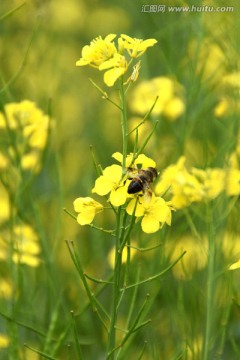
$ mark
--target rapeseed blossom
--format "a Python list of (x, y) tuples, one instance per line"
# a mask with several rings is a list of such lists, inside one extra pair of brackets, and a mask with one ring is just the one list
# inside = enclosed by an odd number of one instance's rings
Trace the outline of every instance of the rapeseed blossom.
[(99, 70), (105, 70), (110, 69), (104, 73), (104, 82), (109, 86), (113, 86), (117, 79), (121, 76), (127, 71), (128, 67), (128, 63), (126, 59), (122, 54), (116, 53), (113, 57), (99, 66)]
[(161, 195), (162, 193), (167, 192), (174, 208), (180, 209), (190, 205), (191, 203), (212, 200), (218, 197), (223, 191), (228, 196), (236, 196), (240, 194), (240, 170), (235, 168), (228, 168), (224, 169), (220, 168), (214, 168), (200, 169), (193, 167), (189, 169), (185, 166), (186, 158), (184, 157), (180, 157), (176, 164), (171, 165), (164, 170), (155, 188), (156, 193)]
[(180, 116), (184, 113), (185, 109), (184, 96), (183, 98), (184, 93), (183, 89), (180, 84), (170, 78), (161, 76), (163, 77), (156, 77), (150, 80), (140, 82), (133, 90), (130, 95), (129, 105), (132, 111), (137, 114), (142, 116), (146, 114), (152, 106), (158, 96), (157, 101), (151, 113), (155, 115), (163, 114), (169, 121), (174, 121)]
[[(12, 233), (6, 230), (1, 232), (0, 239), (0, 260), (8, 260), (9, 254), (13, 253), (12, 254), (12, 259), (14, 263), (20, 264), (24, 264), (31, 267), (36, 267), (40, 265), (40, 254), (41, 250), (38, 236), (35, 231), (30, 225), (26, 224), (21, 224), (13, 227)], [(11, 238), (13, 238), (13, 244), (11, 244)]]
[[(123, 209), (131, 216), (141, 219), (141, 224), (142, 230), (146, 233), (153, 233), (159, 230), (166, 223), (171, 226), (171, 212), (173, 209), (171, 203), (165, 201), (163, 198), (155, 196), (154, 192), (150, 191), (149, 196), (144, 197), (144, 191), (139, 191), (135, 194), (128, 194), (128, 187), (132, 179), (132, 173), (137, 175), (139, 170), (143, 170), (151, 167), (156, 168), (156, 164), (154, 160), (148, 157), (144, 154), (140, 154), (136, 156), (132, 153), (128, 154), (126, 158), (126, 169), (122, 168), (123, 156), (120, 152), (116, 152), (111, 156), (122, 165), (113, 164), (103, 169), (102, 174), (96, 180), (92, 192), (100, 196), (108, 196), (108, 200), (112, 206), (117, 207), (123, 206)], [(102, 211), (103, 207), (104, 206), (89, 197), (84, 198), (79, 198), (74, 201), (74, 210), (79, 213), (77, 220), (80, 225), (90, 224), (98, 212)]]
[(146, 51), (148, 47), (151, 47), (157, 43), (157, 40), (153, 39), (142, 40), (142, 39), (131, 38), (130, 36), (122, 34), (120, 39), (119, 40), (121, 43), (121, 47), (127, 50), (130, 57), (135, 58), (139, 57), (140, 56)]
[[(149, 167), (156, 167), (156, 162), (152, 159), (148, 157), (144, 154), (139, 154), (135, 159), (133, 153), (131, 153), (127, 155), (126, 160), (126, 166), (127, 168), (132, 167), (137, 168), (137, 165), (140, 165), (142, 169), (145, 169)], [(118, 161), (122, 164), (123, 160), (123, 155), (119, 152), (115, 152), (112, 156), (114, 159)]]
[(33, 101), (25, 100), (18, 103), (7, 103), (4, 108), (4, 113), (0, 113), (0, 131), (4, 136), (6, 140), (6, 146), (2, 149), (3, 153), (0, 160), (1, 160), (0, 168), (9, 165), (17, 166), (20, 165), (23, 170), (34, 170), (36, 173), (40, 168), (40, 159), (41, 153), (46, 146), (48, 138), (50, 120), (48, 116), (43, 113), (36, 105)]
[(122, 166), (114, 164), (105, 168), (102, 175), (96, 179), (94, 188), (92, 189), (92, 193), (96, 193), (101, 196), (106, 195), (110, 193), (109, 200), (113, 206), (119, 206), (123, 205), (126, 201), (127, 197), (127, 183), (124, 184), (122, 177)]
[(39, 255), (41, 250), (38, 236), (34, 230), (30, 225), (25, 224), (21, 224), (14, 227), (13, 231), (14, 237), (14, 247), (13, 260), (15, 263), (19, 263), (27, 265), (31, 267), (36, 267), (40, 265), (40, 259)]
[(2, 333), (0, 333), (0, 348), (2, 348), (3, 349), (8, 347), (10, 343), (10, 338), (4, 334)]
[(103, 210), (103, 206), (100, 203), (89, 197), (82, 197), (75, 199), (75, 200), (73, 204), (74, 206), (74, 210), (78, 213), (79, 213), (77, 217), (77, 221), (80, 225), (84, 225), (92, 223), (93, 219), (94, 219), (95, 215)]
[(138, 218), (142, 218), (141, 222), (141, 226), (142, 230), (146, 233), (153, 233), (157, 231), (163, 227), (164, 223), (171, 225), (171, 212), (173, 209), (170, 203), (167, 203), (162, 197), (156, 197), (153, 193), (151, 200), (147, 201), (143, 196), (136, 206), (136, 200), (132, 199), (127, 206), (126, 210), (129, 215), (132, 215), (135, 209), (134, 215)]
[[(128, 70), (129, 66), (133, 59), (140, 57), (147, 49), (157, 43), (157, 40), (153, 39), (149, 39), (145, 40), (133, 38), (127, 35), (121, 34), (117, 40), (117, 44), (113, 43), (116, 37), (116, 34), (109, 34), (104, 39), (100, 36), (90, 42), (90, 45), (83, 46), (82, 53), (82, 57), (76, 62), (76, 66), (82, 66), (89, 65), (100, 70), (107, 70), (104, 74), (104, 83), (110, 87), (114, 85), (117, 79), (123, 76)], [(140, 66), (138, 62), (133, 69), (133, 74), (129, 79), (134, 82), (137, 79)]]
[(108, 34), (103, 40), (101, 36), (100, 36), (90, 42), (90, 45), (87, 45), (83, 47), (82, 52), (82, 57), (76, 62), (76, 66), (82, 66), (89, 65), (93, 67), (97, 68), (106, 61), (112, 58), (117, 52), (117, 50), (113, 41), (117, 35), (113, 34)]
[[(101, 196), (104, 196), (110, 193), (109, 199), (110, 203), (114, 206), (120, 206), (126, 203), (127, 199), (131, 197), (127, 192), (128, 186), (130, 181), (128, 178), (128, 168), (138, 169), (138, 166), (143, 169), (150, 167), (156, 167), (156, 162), (143, 154), (138, 155), (134, 161), (133, 153), (127, 155), (126, 160), (126, 168), (123, 172), (122, 166), (114, 164), (105, 168), (102, 175), (96, 179), (94, 188), (92, 190), (93, 193), (96, 193)], [(123, 156), (121, 153), (117, 152), (111, 156), (122, 164)]]

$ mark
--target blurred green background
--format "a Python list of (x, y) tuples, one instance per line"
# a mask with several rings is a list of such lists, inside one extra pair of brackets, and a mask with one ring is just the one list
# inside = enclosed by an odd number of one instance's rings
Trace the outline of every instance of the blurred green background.
[[(11, 346), (0, 349), (0, 359), (40, 359), (39, 355), (22, 347), (24, 343), (53, 354), (59, 359), (75, 359), (73, 335), (66, 328), (71, 321), (70, 310), (78, 311), (84, 307), (86, 299), (66, 246), (65, 239), (74, 240), (87, 272), (105, 278), (111, 269), (106, 259), (113, 245), (111, 237), (87, 227), (81, 227), (63, 211), (64, 206), (71, 211), (73, 200), (80, 196), (90, 196), (96, 176), (89, 145), (92, 145), (98, 163), (104, 167), (113, 163), (111, 156), (115, 151), (121, 151), (121, 132), (119, 112), (107, 102), (90, 82), (90, 77), (114, 98), (118, 97), (117, 91), (103, 85), (101, 72), (90, 67), (80, 68), (74, 65), (81, 56), (81, 49), (94, 38), (112, 33), (123, 34), (142, 39), (153, 38), (159, 40), (155, 48), (150, 48), (142, 58), (139, 81), (161, 76), (168, 77), (174, 81), (186, 109), (179, 117), (172, 119), (163, 113), (153, 114), (146, 127), (159, 120), (157, 130), (147, 148), (147, 155), (156, 160), (160, 171), (183, 155), (187, 157), (187, 165), (203, 168), (210, 167), (225, 167), (226, 161), (238, 145), (240, 72), (239, 1), (224, 2), (220, 0), (202, 2), (173, 0), (157, 2), (152, 1), (48, 0), (25, 1), (1, 0), (0, 17), (21, 5), (20, 9), (0, 20), (0, 51), (1, 107), (10, 102), (17, 102), (27, 99), (34, 101), (45, 113), (50, 113), (53, 120), (49, 145), (46, 152), (41, 172), (34, 177), (27, 194), (23, 192), (19, 201), (19, 216), (32, 225), (39, 236), (41, 247), (41, 264), (35, 268), (24, 266), (14, 270), (5, 260), (1, 261), (1, 277), (12, 277), (10, 295), (6, 297), (6, 290), (2, 290), (0, 333), (6, 333), (13, 340)], [(187, 359), (200, 360), (204, 311), (201, 284), (206, 275), (205, 244), (195, 244), (183, 210), (174, 214), (174, 225), (155, 236), (136, 234), (136, 239), (143, 247), (153, 245), (157, 241), (168, 244), (163, 252), (161, 248), (154, 253), (136, 256), (138, 260), (142, 257), (142, 274), (149, 276), (159, 270), (159, 265), (167, 265), (174, 251), (189, 249), (190, 258), (185, 265), (190, 275), (178, 268), (160, 282), (148, 284), (141, 289), (142, 299), (148, 291), (154, 296), (150, 314), (153, 318), (153, 324), (132, 345), (131, 351), (126, 356), (134, 356), (145, 339), (150, 344), (145, 359)], [(238, 278), (225, 274), (217, 286), (216, 297), (219, 301), (216, 313), (217, 324), (223, 321), (221, 313), (228, 316), (229, 332), (224, 350), (217, 358), (229, 360), (239, 359), (239, 305), (230, 311), (231, 298), (240, 299)], [(87, 311), (77, 318), (81, 340), (84, 344), (86, 359), (103, 359), (105, 338), (92, 313)], [(233, 6), (234, 11), (212, 12), (203, 11), (187, 12), (154, 11), (142, 12), (143, 5), (174, 6)], [(222, 231), (229, 229), (239, 233), (238, 219), (239, 213), (238, 208), (231, 218), (222, 223)], [(97, 224), (108, 229), (113, 225), (113, 218), (100, 215)], [(128, 108), (129, 119), (141, 116), (129, 97)], [(66, 330), (66, 336), (60, 344), (60, 350), (53, 351), (55, 342), (48, 339), (58, 339)], [(221, 249), (220, 257), (226, 267), (229, 261), (227, 250)], [(196, 220), (200, 233), (206, 232), (203, 222)], [(239, 254), (239, 238), (234, 237), (232, 242), (237, 241), (234, 255)], [(187, 345), (189, 349), (186, 357), (177, 357)], [(100, 299), (107, 304), (109, 294), (106, 290)], [(73, 350), (68, 350), (67, 344), (72, 344)], [(229, 290), (234, 283), (234, 294)], [(32, 329), (44, 332), (43, 336)], [(220, 102), (226, 98), (226, 106)], [(13, 320), (5, 319), (7, 314)]]

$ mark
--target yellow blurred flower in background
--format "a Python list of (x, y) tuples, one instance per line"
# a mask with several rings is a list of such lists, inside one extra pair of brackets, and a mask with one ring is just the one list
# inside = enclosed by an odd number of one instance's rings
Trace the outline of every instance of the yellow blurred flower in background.
[(2, 166), (7, 163), (9, 165), (16, 166), (21, 165), (22, 169), (28, 170), (39, 171), (40, 167), (40, 159), (41, 153), (47, 144), (50, 121), (49, 117), (42, 112), (33, 101), (25, 100), (18, 103), (9, 103), (5, 105), (4, 110), (5, 110), (4, 114), (0, 114), (1, 122), (0, 130), (5, 138), (6, 144), (6, 149), (3, 148), (3, 153), (1, 157)]
[(171, 165), (164, 170), (155, 188), (155, 192), (160, 195), (166, 192), (169, 194), (173, 207), (177, 209), (183, 208), (190, 205), (191, 203), (214, 199), (225, 191), (227, 196), (236, 196), (240, 194), (240, 170), (235, 168), (214, 168), (200, 169), (193, 167), (188, 170), (185, 166), (186, 157), (180, 157), (176, 164)]
[(31, 267), (36, 267), (40, 265), (40, 259), (39, 257), (41, 250), (38, 236), (34, 230), (30, 225), (22, 224), (23, 225), (18, 225), (14, 227), (13, 232), (14, 247), (13, 260), (15, 263), (19, 263), (27, 265)]
[(175, 165), (171, 165), (164, 170), (157, 185), (156, 186), (155, 190), (157, 194), (161, 194), (167, 191), (171, 194), (171, 200), (173, 208), (179, 209), (189, 205), (193, 202), (198, 202), (202, 200), (204, 196), (204, 192), (201, 184), (196, 177), (189, 172), (185, 166), (186, 157), (180, 157), (178, 161)]
[[(0, 280), (0, 298), (2, 298), (9, 299), (11, 296), (13, 292), (13, 287), (11, 281), (8, 279), (3, 278), (1, 279)], [(0, 258), (1, 260), (1, 256)]]
[(10, 341), (9, 337), (5, 335), (0, 333), (0, 348), (7, 348), (9, 346), (10, 342)]
[(14, 263), (19, 264), (24, 264), (31, 267), (36, 267), (40, 265), (40, 256), (41, 248), (39, 242), (39, 237), (31, 226), (26, 224), (21, 224), (13, 227), (13, 231), (7, 230), (3, 230), (0, 235), (0, 259), (4, 261), (8, 260), (11, 255)]
[(239, 269), (240, 267), (240, 258), (239, 260), (231, 264), (228, 269), (232, 271), (235, 270)]
[(217, 197), (225, 188), (225, 182), (226, 174), (224, 169), (218, 168), (208, 168), (204, 170), (195, 168), (191, 168), (191, 172), (202, 184), (202, 188), (204, 192), (204, 197), (208, 199), (213, 199)]
[[(115, 257), (115, 248), (113, 247), (109, 252), (107, 258), (109, 263), (112, 269), (113, 267), (114, 269)], [(122, 254), (122, 263), (127, 263), (128, 249), (126, 245), (123, 249)], [(137, 252), (137, 249), (130, 247), (130, 260), (132, 260), (135, 256)], [(133, 241), (133, 246), (136, 245)]]
[(194, 272), (204, 269), (206, 267), (208, 258), (208, 244), (207, 237), (202, 237), (201, 241), (191, 235), (186, 234), (182, 237), (171, 241), (166, 244), (166, 252), (170, 257), (171, 261), (175, 261), (185, 250), (186, 253), (177, 264), (173, 267), (172, 271), (174, 275), (177, 279), (191, 279)]
[(9, 219), (10, 215), (10, 207), (9, 196), (7, 191), (3, 185), (1, 181), (0, 182), (0, 197), (1, 201), (0, 208), (0, 224), (4, 222)]
[(232, 106), (232, 102), (230, 98), (224, 97), (225, 98), (221, 98), (216, 106), (215, 105), (214, 111), (214, 115), (218, 118), (220, 118), (228, 114)]
[(20, 131), (23, 137), (28, 145), (33, 148), (43, 149), (46, 145), (48, 132), (49, 122), (48, 116), (44, 115), (42, 111), (38, 108), (34, 102), (27, 100), (25, 100), (19, 103), (10, 103), (5, 105), (5, 111), (6, 115), (5, 120), (5, 128), (9, 127), (10, 130), (13, 129)]
[(143, 81), (138, 85), (134, 89), (131, 93), (129, 99), (129, 106), (131, 111), (139, 115), (145, 115), (151, 108), (155, 101), (158, 95), (158, 99), (152, 111), (152, 115), (158, 115), (163, 114), (172, 121), (176, 120), (179, 116), (183, 114), (185, 110), (185, 104), (183, 100), (183, 90), (181, 86), (175, 81), (167, 77), (157, 77), (147, 81)]
[(89, 197), (82, 197), (75, 199), (73, 203), (74, 209), (77, 213), (79, 213), (77, 217), (77, 221), (80, 225), (84, 225), (92, 223), (93, 220), (96, 214), (97, 214), (103, 210), (103, 206), (100, 203)]
[(240, 193), (240, 170), (238, 169), (230, 168), (226, 170), (226, 194), (229, 196), (238, 196)]

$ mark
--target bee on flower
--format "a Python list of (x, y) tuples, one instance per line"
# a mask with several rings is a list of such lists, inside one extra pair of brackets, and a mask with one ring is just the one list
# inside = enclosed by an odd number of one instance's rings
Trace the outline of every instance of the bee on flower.
[[(128, 154), (126, 160), (126, 167), (124, 175), (122, 166), (116, 164), (106, 167), (103, 171), (102, 175), (96, 179), (94, 188), (92, 190), (93, 193), (97, 193), (98, 195), (103, 196), (110, 194), (109, 199), (110, 203), (114, 206), (120, 206), (126, 203), (127, 199), (131, 198), (131, 194), (139, 193), (139, 192), (148, 188), (149, 183), (151, 183), (156, 175), (156, 171), (153, 171), (154, 175), (150, 170), (150, 174), (146, 177), (147, 173), (145, 169), (156, 169), (156, 163), (145, 155), (143, 154), (138, 155), (135, 160), (133, 154)], [(117, 152), (111, 156), (122, 164), (123, 157), (121, 153)], [(133, 180), (138, 182), (137, 192), (136, 190), (136, 186), (133, 185)], [(141, 166), (140, 170), (138, 166)]]

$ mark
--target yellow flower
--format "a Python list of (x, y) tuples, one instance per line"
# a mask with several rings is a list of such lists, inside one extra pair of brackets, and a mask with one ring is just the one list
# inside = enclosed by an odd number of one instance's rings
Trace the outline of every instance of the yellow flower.
[[(132, 59), (127, 60), (128, 54), (132, 58), (136, 58), (142, 55), (148, 47), (153, 46), (157, 41), (154, 39), (140, 40), (142, 39), (134, 39), (126, 35), (122, 35), (118, 40), (118, 51), (113, 41), (117, 35), (113, 34), (109, 34), (104, 39), (100, 36), (95, 39), (88, 45), (83, 47), (82, 52), (82, 56), (76, 63), (77, 66), (82, 66), (89, 65), (100, 70), (107, 70), (104, 74), (104, 81), (107, 86), (113, 86), (117, 79), (126, 73), (129, 65)], [(135, 65), (132, 76), (128, 80), (134, 81), (137, 79), (140, 67), (140, 63)]]
[(147, 48), (152, 46), (157, 43), (157, 40), (155, 39), (150, 39), (144, 40), (140, 39), (132, 38), (130, 36), (123, 34), (121, 34), (121, 38), (119, 40), (121, 48), (125, 48), (128, 52), (129, 54), (132, 58), (136, 58), (142, 55), (147, 49)]
[(0, 224), (9, 219), (10, 215), (10, 205), (9, 196), (7, 191), (3, 185), (1, 181), (0, 182), (0, 197), (1, 201), (0, 210)]
[(92, 223), (93, 219), (94, 219), (95, 215), (103, 210), (103, 206), (100, 203), (89, 197), (81, 197), (76, 199), (73, 203), (74, 207), (74, 210), (78, 213), (79, 213), (77, 217), (77, 221), (80, 225), (84, 225)]
[(217, 168), (207, 168), (206, 170), (196, 169), (198, 168), (193, 168), (192, 167), (191, 172), (198, 179), (199, 179), (202, 184), (202, 188), (205, 193), (205, 197), (208, 199), (213, 199), (215, 198), (224, 190), (225, 186), (225, 172), (223, 169)]
[(82, 66), (89, 65), (93, 67), (97, 68), (106, 61), (112, 58), (117, 51), (115, 45), (112, 41), (115, 39), (116, 35), (114, 34), (108, 34), (103, 40), (101, 36), (100, 36), (95, 39), (91, 41), (90, 45), (87, 45), (83, 47), (82, 52), (82, 57), (76, 62), (76, 66)]
[(156, 77), (152, 79), (147, 81), (143, 81), (135, 87), (131, 94), (129, 104), (132, 111), (139, 115), (145, 115), (151, 108), (158, 95), (157, 101), (152, 111), (152, 114), (155, 115), (163, 114), (172, 121), (176, 120), (185, 110), (185, 105), (183, 99), (183, 89), (180, 84), (167, 77)]
[[(123, 176), (123, 171), (122, 166), (114, 164), (105, 168), (102, 175), (96, 179), (94, 189), (93, 187), (92, 192), (102, 196), (106, 195), (110, 193), (109, 200), (113, 206), (120, 206), (124, 204), (128, 198), (132, 196), (127, 193), (128, 186), (130, 182), (128, 178), (127, 170), (131, 165), (131, 168), (138, 169), (137, 164), (143, 169), (150, 167), (156, 168), (156, 164), (155, 161), (143, 154), (138, 155), (136, 159), (133, 162), (133, 153), (129, 153), (126, 158), (126, 163), (125, 176)], [(123, 155), (119, 152), (116, 152), (111, 156), (122, 164), (123, 159)]]
[(176, 165), (171, 165), (167, 168), (163, 172), (159, 182), (156, 186), (156, 193), (160, 194), (165, 192), (165, 191), (169, 190), (172, 195), (171, 201), (174, 208), (180, 209), (188, 205), (193, 202), (201, 201), (205, 195), (204, 191), (203, 186), (194, 175), (191, 174), (186, 168), (184, 164), (185, 162), (185, 157), (180, 157)]
[(186, 234), (177, 239), (173, 239), (166, 243), (166, 252), (170, 257), (171, 261), (175, 261), (185, 250), (187, 252), (178, 263), (173, 267), (172, 271), (174, 275), (177, 279), (191, 279), (194, 272), (205, 268), (207, 264), (208, 244), (207, 237), (202, 235), (201, 241), (189, 234)]
[(175, 180), (179, 173), (185, 169), (185, 164), (186, 158), (182, 156), (183, 157), (180, 157), (176, 164), (173, 164), (169, 166), (162, 172), (161, 177), (159, 181), (156, 186), (155, 190), (157, 194), (161, 194), (166, 192), (171, 186), (172, 184)]
[(104, 73), (104, 81), (107, 86), (113, 86), (117, 79), (123, 75), (127, 70), (128, 68), (128, 64), (126, 58), (118, 53), (116, 53), (112, 58), (104, 62), (99, 66), (99, 70), (103, 70), (110, 69)]
[(42, 112), (36, 105), (35, 103), (28, 100), (25, 100), (19, 103), (9, 103), (5, 105), (5, 116), (0, 114), (1, 123), (0, 127), (6, 132), (6, 136), (11, 136), (15, 143), (14, 146), (9, 146), (6, 150), (6, 154), (2, 155), (0, 167), (10, 165), (11, 160), (14, 166), (20, 162), (23, 169), (33, 170), (36, 171), (40, 169), (40, 154), (46, 145), (49, 131), (49, 117)]
[[(173, 210), (169, 203), (165, 202), (164, 198), (156, 197), (153, 193), (151, 200), (146, 201), (143, 196), (138, 202), (135, 211), (135, 217), (142, 217), (141, 224), (142, 230), (146, 233), (153, 233), (157, 231), (163, 227), (164, 223), (171, 225), (171, 210)], [(127, 206), (126, 210), (129, 215), (133, 214), (137, 199), (132, 199)]]
[(175, 121), (178, 117), (184, 113), (185, 109), (185, 105), (181, 98), (177, 97), (178, 96), (173, 96), (166, 104), (163, 110), (163, 114), (171, 121)]
[[(108, 254), (107, 258), (110, 266), (112, 267), (110, 268), (114, 268), (115, 256), (115, 247), (112, 247), (109, 253)], [(127, 262), (128, 252), (128, 248), (129, 247), (125, 246), (122, 251), (122, 263), (126, 263)], [(130, 249), (130, 260), (132, 260), (135, 256), (137, 253), (137, 249), (132, 247)], [(130, 245), (137, 246), (137, 244), (133, 242), (134, 243)]]
[(10, 299), (13, 292), (13, 287), (10, 280), (3, 278), (0, 281), (0, 298)]
[(6, 116), (7, 117), (6, 121), (10, 129), (14, 129), (19, 131), (30, 147), (41, 149), (45, 147), (47, 139), (49, 123), (49, 119), (48, 116), (44, 115), (42, 111), (37, 107), (35, 103), (28, 100), (25, 100), (19, 103), (10, 103), (5, 106)]
[(8, 347), (10, 343), (10, 339), (5, 335), (4, 334), (0, 334), (0, 348), (6, 348)]
[(226, 115), (228, 113), (232, 106), (231, 101), (229, 98), (225, 97), (223, 97), (215, 107), (214, 110), (214, 115), (219, 118)]
[[(151, 167), (156, 168), (156, 162), (150, 158), (143, 154), (139, 154), (135, 160), (133, 162), (133, 153), (131, 153), (127, 155), (126, 160), (126, 166), (127, 168), (131, 166), (132, 167), (136, 167), (136, 165), (141, 165), (141, 168), (144, 169)], [(123, 155), (119, 152), (116, 152), (111, 156), (115, 159), (121, 163), (122, 163), (123, 159)]]
[(38, 240), (39, 240), (37, 235), (31, 226), (23, 224), (15, 227), (13, 232), (14, 234), (14, 249), (13, 260), (15, 263), (19, 263), (27, 265), (33, 267), (37, 267), (40, 263), (39, 255), (40, 251), (40, 246)]
[(240, 193), (240, 170), (232, 168), (226, 170), (226, 192), (228, 196), (238, 196)]
[(101, 196), (108, 195), (106, 194), (110, 193), (110, 201), (113, 206), (119, 206), (123, 205), (126, 201), (128, 195), (127, 192), (127, 181), (124, 185), (124, 181), (122, 179), (122, 167), (118, 165), (114, 164), (105, 168), (102, 175), (96, 179), (94, 188), (92, 190), (93, 193), (96, 193)]
[(235, 262), (229, 266), (228, 270), (232, 270), (230, 271), (235, 270), (240, 268), (240, 260), (236, 261), (238, 262)]

